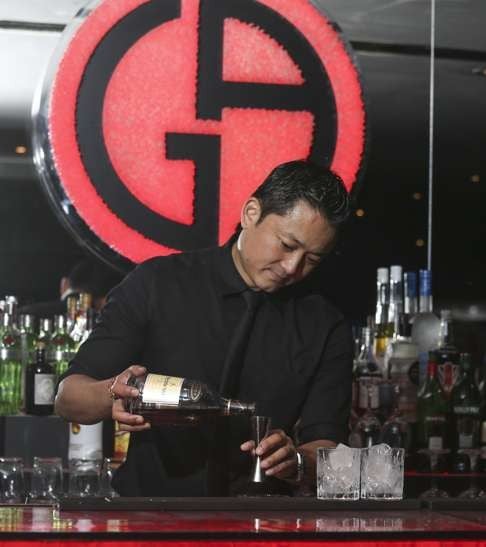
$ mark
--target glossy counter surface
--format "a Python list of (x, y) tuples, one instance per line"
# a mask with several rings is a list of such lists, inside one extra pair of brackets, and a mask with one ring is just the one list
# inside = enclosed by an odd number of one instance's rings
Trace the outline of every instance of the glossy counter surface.
[[(421, 508), (418, 503), (403, 504), (392, 502), (387, 509), (384, 503), (362, 505), (344, 502), (337, 508), (332, 504), (320, 503), (316, 500), (301, 501), (297, 498), (285, 500), (246, 500), (243, 504), (240, 500), (229, 498), (222, 500), (193, 499), (135, 501), (132, 510), (129, 503), (113, 508), (108, 504), (103, 510), (97, 505), (64, 509), (44, 506), (0, 506), (0, 543), (13, 540), (55, 540), (68, 539), (82, 541), (140, 540), (145, 541), (164, 540), (170, 543), (181, 541), (208, 544), (208, 540), (219, 541), (218, 545), (223, 545), (230, 540), (249, 542), (258, 541), (303, 544), (307, 541), (354, 541), (364, 544), (369, 541), (414, 540), (485, 540), (474, 545), (486, 545), (486, 512), (484, 503), (476, 507), (470, 505), (454, 508), (453, 500), (441, 507)], [(140, 510), (145, 502), (146, 509)]]

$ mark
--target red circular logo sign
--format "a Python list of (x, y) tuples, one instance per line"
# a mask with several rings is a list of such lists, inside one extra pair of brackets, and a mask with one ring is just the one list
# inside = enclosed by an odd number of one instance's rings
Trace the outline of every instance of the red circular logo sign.
[(37, 162), (51, 198), (72, 229), (96, 234), (94, 250), (138, 262), (156, 255), (225, 243), (238, 222), (241, 205), (277, 164), (306, 156), (337, 171), (350, 191), (362, 167), (365, 138), (365, 114), (359, 77), (347, 46), (324, 14), (306, 0), (104, 0), (88, 11), (70, 30), (60, 53), (51, 67), (51, 77), (45, 84), (40, 109), (46, 116), (37, 116)]

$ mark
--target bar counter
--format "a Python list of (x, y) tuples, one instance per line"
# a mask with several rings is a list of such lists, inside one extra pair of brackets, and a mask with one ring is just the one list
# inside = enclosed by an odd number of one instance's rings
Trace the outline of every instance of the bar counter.
[(326, 502), (310, 498), (127, 498), (111, 502), (102, 500), (66, 500), (57, 506), (0, 506), (0, 546), (13, 544), (17, 547), (45, 545), (55, 546), (68, 544), (73, 547), (87, 544), (113, 547), (123, 541), (123, 546), (162, 544), (168, 546), (201, 546), (206, 545), (222, 547), (238, 544), (243, 546), (270, 545), (308, 546), (318, 544), (333, 545), (345, 543), (351, 546), (384, 544), (409, 546), (416, 545), (431, 546), (486, 545), (486, 505), (485, 501), (469, 502), (451, 499), (424, 503), (417, 500), (405, 500), (397, 502)]

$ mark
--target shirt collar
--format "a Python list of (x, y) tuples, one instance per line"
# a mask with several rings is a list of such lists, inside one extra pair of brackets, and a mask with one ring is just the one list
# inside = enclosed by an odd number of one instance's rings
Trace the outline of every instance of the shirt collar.
[(221, 278), (221, 294), (224, 295), (238, 294), (248, 289), (248, 285), (246, 284), (236, 268), (232, 254), (232, 247), (236, 239), (233, 235), (226, 244), (220, 247), (218, 256), (217, 265)]

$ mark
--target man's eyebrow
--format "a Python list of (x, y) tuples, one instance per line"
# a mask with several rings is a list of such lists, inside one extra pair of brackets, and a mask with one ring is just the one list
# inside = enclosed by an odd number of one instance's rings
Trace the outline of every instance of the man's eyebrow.
[[(304, 244), (296, 237), (293, 234), (284, 232), (283, 235), (288, 238), (294, 241), (298, 246), (303, 247), (304, 247)], [(324, 257), (326, 253), (323, 251), (320, 252), (308, 250), (309, 253), (320, 257)]]

